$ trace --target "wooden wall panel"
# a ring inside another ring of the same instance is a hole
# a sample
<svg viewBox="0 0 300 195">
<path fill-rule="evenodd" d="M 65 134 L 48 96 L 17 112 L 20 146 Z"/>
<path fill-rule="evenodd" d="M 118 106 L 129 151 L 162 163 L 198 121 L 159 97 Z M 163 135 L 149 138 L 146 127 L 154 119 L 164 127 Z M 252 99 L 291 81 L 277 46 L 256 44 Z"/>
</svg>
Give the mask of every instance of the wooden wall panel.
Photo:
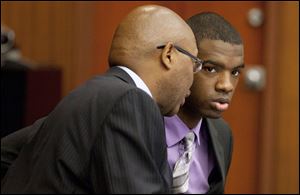
<svg viewBox="0 0 300 195">
<path fill-rule="evenodd" d="M 87 35 L 90 35 L 91 27 L 90 21 L 91 21 L 93 7 L 90 3 L 72 2 L 50 2 L 1 2 L 1 23 L 5 24 L 14 30 L 16 35 L 16 43 L 20 48 L 24 57 L 31 61 L 33 67 L 38 68 L 50 66 L 59 67 L 63 73 L 63 85 L 62 89 L 64 95 L 84 81 L 90 74 L 89 67 L 94 62 L 91 62 L 92 58 L 91 48 L 90 44 L 92 39 Z"/>
<path fill-rule="evenodd" d="M 278 52 L 277 61 L 274 67 L 276 70 L 276 105 L 277 110 L 275 119 L 276 135 L 276 144 L 275 148 L 276 153 L 275 158 L 276 175 L 275 186 L 275 193 L 299 193 L 299 2 L 288 2 L 282 3 L 282 2 L 278 4 L 279 10 L 278 30 L 279 36 L 277 48 Z"/>
<path fill-rule="evenodd" d="M 262 94 L 262 119 L 261 132 L 258 140 L 260 147 L 260 152 L 258 157 L 259 165 L 259 169 L 257 170 L 260 174 L 258 181 L 259 184 L 258 189 L 259 193 L 272 193 L 274 188 L 274 182 L 275 176 L 274 172 L 275 168 L 274 162 L 275 150 L 274 152 L 275 141 L 274 137 L 275 137 L 274 129 L 275 129 L 274 119 L 275 107 L 274 99 L 275 95 L 275 90 L 274 81 L 276 77 L 275 74 L 275 70 L 273 66 L 276 62 L 276 56 L 278 55 L 276 49 L 276 43 L 278 43 L 273 40 L 276 40 L 278 35 L 278 31 L 273 29 L 276 29 L 278 18 L 275 2 L 267 2 L 266 7 L 265 18 L 264 43 L 263 62 L 266 67 L 267 76 L 266 81 L 266 88 Z"/>
<path fill-rule="evenodd" d="M 289 193 L 299 194 L 299 2 L 267 2 L 266 24 L 265 39 L 265 43 L 264 62 L 267 66 L 267 90 L 264 92 L 262 105 L 263 111 L 263 127 L 260 136 L 260 142 L 261 148 L 259 161 L 260 161 L 259 193 L 274 193 L 278 194 Z"/>
</svg>

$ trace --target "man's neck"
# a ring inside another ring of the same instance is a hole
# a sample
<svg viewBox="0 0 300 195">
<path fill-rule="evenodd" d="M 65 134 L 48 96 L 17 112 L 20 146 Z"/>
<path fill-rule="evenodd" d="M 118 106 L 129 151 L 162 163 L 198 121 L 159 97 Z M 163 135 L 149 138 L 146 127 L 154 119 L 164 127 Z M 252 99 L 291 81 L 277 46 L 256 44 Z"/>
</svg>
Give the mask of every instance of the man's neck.
<svg viewBox="0 0 300 195">
<path fill-rule="evenodd" d="M 197 114 L 197 112 L 192 111 L 187 108 L 183 106 L 184 107 L 181 107 L 177 115 L 178 115 L 179 118 L 191 129 L 192 129 L 198 124 L 202 117 L 201 115 Z"/>
</svg>

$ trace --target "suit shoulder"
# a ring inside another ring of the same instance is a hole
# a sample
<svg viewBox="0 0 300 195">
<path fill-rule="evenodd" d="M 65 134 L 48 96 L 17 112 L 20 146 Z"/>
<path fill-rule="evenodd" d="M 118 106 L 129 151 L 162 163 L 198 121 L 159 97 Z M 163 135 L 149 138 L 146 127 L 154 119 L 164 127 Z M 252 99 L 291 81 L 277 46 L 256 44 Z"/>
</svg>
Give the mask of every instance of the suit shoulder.
<svg viewBox="0 0 300 195">
<path fill-rule="evenodd" d="M 89 80 L 71 92 L 60 101 L 60 105 L 63 104 L 65 108 L 65 106 L 70 107 L 70 109 L 76 109 L 80 107 L 80 109 L 85 109 L 90 108 L 85 104 L 101 105 L 105 105 L 105 107 L 109 107 L 115 101 L 129 90 L 136 88 L 136 86 L 125 82 L 119 78 L 110 76 L 103 75 L 101 76 L 97 76 Z"/>
<path fill-rule="evenodd" d="M 105 75 L 103 76 L 97 76 L 92 79 L 88 81 L 80 88 L 76 91 L 81 91 L 90 92 L 87 94 L 95 94 L 100 93 L 103 95 L 108 95 L 108 96 L 112 93 L 116 96 L 120 95 L 127 91 L 128 90 L 136 88 L 135 86 L 124 81 L 116 77 L 114 77 Z"/>
</svg>

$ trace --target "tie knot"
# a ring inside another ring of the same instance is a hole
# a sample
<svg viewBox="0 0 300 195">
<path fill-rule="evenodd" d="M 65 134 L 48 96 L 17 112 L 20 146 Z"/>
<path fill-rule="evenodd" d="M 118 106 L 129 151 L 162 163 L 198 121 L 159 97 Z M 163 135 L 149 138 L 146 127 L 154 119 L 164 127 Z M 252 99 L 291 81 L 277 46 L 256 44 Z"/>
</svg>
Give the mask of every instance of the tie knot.
<svg viewBox="0 0 300 195">
<path fill-rule="evenodd" d="M 192 147 L 190 146 L 194 143 L 195 135 L 193 131 L 191 131 L 188 133 L 187 134 L 184 139 L 184 145 L 186 149 Z"/>
</svg>

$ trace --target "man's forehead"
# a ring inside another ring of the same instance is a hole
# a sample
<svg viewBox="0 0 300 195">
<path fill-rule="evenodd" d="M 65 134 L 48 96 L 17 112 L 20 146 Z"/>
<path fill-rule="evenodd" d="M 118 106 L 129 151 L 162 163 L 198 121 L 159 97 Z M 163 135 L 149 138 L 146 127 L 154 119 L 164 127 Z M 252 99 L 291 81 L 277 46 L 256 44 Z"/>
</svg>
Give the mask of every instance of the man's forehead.
<svg viewBox="0 0 300 195">
<path fill-rule="evenodd" d="M 234 44 L 222 41 L 223 40 L 218 40 L 204 39 L 198 43 L 199 53 L 201 52 L 204 54 L 217 54 L 215 53 L 231 56 L 243 56 L 244 54 L 244 48 L 242 44 Z"/>
</svg>

